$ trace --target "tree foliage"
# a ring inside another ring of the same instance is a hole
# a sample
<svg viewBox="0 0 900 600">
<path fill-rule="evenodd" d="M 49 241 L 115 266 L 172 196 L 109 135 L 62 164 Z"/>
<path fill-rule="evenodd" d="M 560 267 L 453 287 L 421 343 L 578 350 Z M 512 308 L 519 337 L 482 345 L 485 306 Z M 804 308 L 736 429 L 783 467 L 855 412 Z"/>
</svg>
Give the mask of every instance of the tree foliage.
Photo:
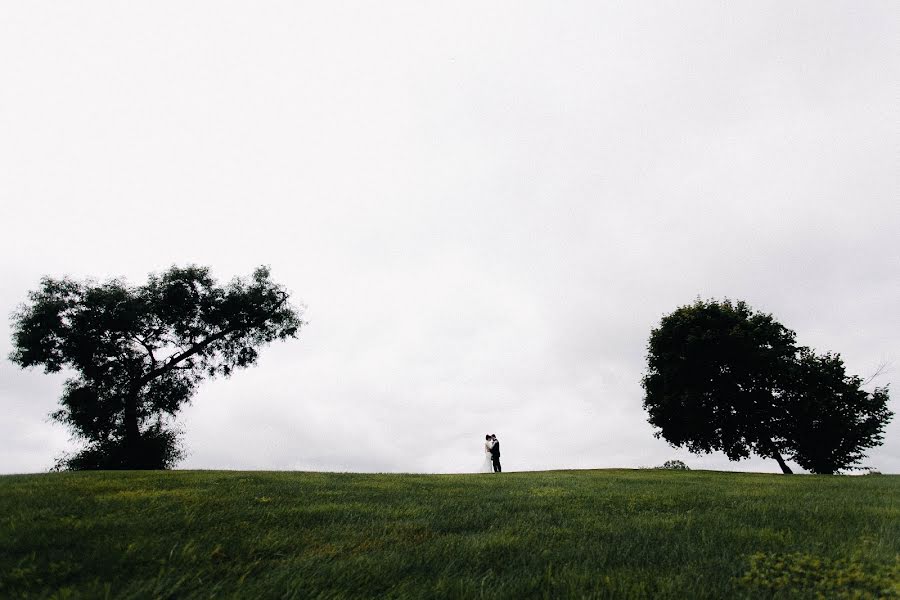
<svg viewBox="0 0 900 600">
<path fill-rule="evenodd" d="M 173 267 L 161 274 L 151 274 L 146 285 L 134 287 L 119 279 L 101 282 L 46 278 L 13 316 L 13 351 L 9 358 L 23 368 L 42 366 L 47 373 L 69 370 L 75 374 L 66 381 L 59 410 L 51 414 L 87 444 L 78 454 L 62 459 L 61 466 L 74 469 L 109 468 L 168 468 L 183 456 L 171 421 L 204 379 L 228 375 L 257 361 L 259 348 L 273 341 L 296 337 L 302 323 L 298 310 L 289 304 L 285 289 L 271 281 L 269 268 L 259 267 L 248 280 L 238 278 L 219 286 L 205 266 Z"/>
<path fill-rule="evenodd" d="M 724 452 L 732 461 L 755 455 L 775 459 L 786 474 L 790 472 L 785 459 L 794 460 L 804 468 L 817 473 L 832 473 L 855 466 L 865 455 L 865 450 L 881 444 L 884 427 L 893 415 L 887 408 L 888 388 L 877 388 L 872 394 L 863 390 L 861 378 L 847 375 L 839 354 L 816 355 L 811 349 L 796 345 L 795 333 L 777 322 L 771 315 L 755 312 L 744 302 L 697 300 L 694 304 L 681 307 L 663 318 L 659 327 L 652 331 L 648 346 L 647 369 L 642 382 L 645 391 L 644 406 L 657 434 L 675 447 L 685 447 L 695 453 Z"/>
<path fill-rule="evenodd" d="M 793 460 L 805 469 L 818 473 L 834 473 L 857 464 L 866 457 L 865 449 L 879 445 L 883 438 L 883 430 L 893 415 L 887 407 L 889 398 L 887 387 L 875 388 L 871 394 L 862 389 L 863 382 L 860 377 L 848 375 L 839 355 L 828 353 L 817 355 L 806 348 L 802 348 L 793 366 L 792 378 L 785 392 L 785 402 L 791 418 L 786 422 L 787 434 L 800 451 L 794 453 Z"/>
</svg>

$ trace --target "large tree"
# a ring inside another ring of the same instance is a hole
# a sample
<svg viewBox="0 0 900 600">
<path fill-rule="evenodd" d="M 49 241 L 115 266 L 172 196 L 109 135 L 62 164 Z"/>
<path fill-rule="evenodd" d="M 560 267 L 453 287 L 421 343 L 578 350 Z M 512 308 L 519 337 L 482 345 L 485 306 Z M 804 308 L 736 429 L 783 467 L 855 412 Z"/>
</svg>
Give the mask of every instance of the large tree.
<svg viewBox="0 0 900 600">
<path fill-rule="evenodd" d="M 72 469 L 151 469 L 171 467 L 182 456 L 173 422 L 176 413 L 191 397 L 202 379 L 228 375 L 257 361 L 259 348 L 273 341 L 295 337 L 303 323 L 298 310 L 289 303 L 287 290 L 270 279 L 269 269 L 261 266 L 247 279 L 238 278 L 219 286 L 205 266 L 173 267 L 161 274 L 151 274 L 146 285 L 132 286 L 122 280 L 101 282 L 46 278 L 13 316 L 13 351 L 9 358 L 23 368 L 41 366 L 49 373 L 66 369 L 74 374 L 65 383 L 60 409 L 51 415 L 86 443 L 82 451 L 62 459 L 59 466 Z"/>
<path fill-rule="evenodd" d="M 771 315 L 753 311 L 745 302 L 699 300 L 662 318 L 660 326 L 652 331 L 648 346 L 647 369 L 642 382 L 645 391 L 644 406 L 657 435 L 677 447 L 685 447 L 694 453 L 722 451 L 733 461 L 755 454 L 776 460 L 784 473 L 792 472 L 785 461 L 792 460 L 815 473 L 832 473 L 855 466 L 865 455 L 864 450 L 881 444 L 884 427 L 893 415 L 887 408 L 888 395 L 886 387 L 864 392 L 860 378 L 848 376 L 838 354 L 819 355 L 795 342 L 795 333 L 777 322 Z"/>
</svg>

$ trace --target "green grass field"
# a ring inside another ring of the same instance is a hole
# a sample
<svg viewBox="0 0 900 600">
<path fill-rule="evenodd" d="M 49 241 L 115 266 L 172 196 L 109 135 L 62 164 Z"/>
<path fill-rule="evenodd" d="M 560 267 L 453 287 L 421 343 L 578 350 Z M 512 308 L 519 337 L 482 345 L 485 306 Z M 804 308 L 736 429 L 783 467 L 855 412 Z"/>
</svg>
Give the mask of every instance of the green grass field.
<svg viewBox="0 0 900 600">
<path fill-rule="evenodd" d="M 900 597 L 900 476 L 829 477 L 648 470 L 604 470 L 468 475 L 376 475 L 279 472 L 92 472 L 0 477 L 0 598 L 329 598 L 352 597 L 417 598 L 641 597 L 646 598 L 896 598 Z"/>
</svg>

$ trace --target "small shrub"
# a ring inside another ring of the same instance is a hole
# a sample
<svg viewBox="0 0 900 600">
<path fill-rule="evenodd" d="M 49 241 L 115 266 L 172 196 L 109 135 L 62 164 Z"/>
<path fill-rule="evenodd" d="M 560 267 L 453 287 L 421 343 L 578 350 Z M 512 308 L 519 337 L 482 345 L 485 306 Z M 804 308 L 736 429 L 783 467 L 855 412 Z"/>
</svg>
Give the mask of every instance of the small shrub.
<svg viewBox="0 0 900 600">
<path fill-rule="evenodd" d="M 656 469 L 679 470 L 690 470 L 688 466 L 682 461 L 678 460 L 668 460 Z"/>
<path fill-rule="evenodd" d="M 112 438 L 90 443 L 78 452 L 64 455 L 58 458 L 52 471 L 66 471 L 134 469 L 170 469 L 184 457 L 184 452 L 178 442 L 178 435 L 181 431 L 176 428 L 165 428 L 161 421 L 151 425 L 147 430 L 141 433 L 140 443 L 136 454 L 130 453 L 123 438 Z"/>
</svg>

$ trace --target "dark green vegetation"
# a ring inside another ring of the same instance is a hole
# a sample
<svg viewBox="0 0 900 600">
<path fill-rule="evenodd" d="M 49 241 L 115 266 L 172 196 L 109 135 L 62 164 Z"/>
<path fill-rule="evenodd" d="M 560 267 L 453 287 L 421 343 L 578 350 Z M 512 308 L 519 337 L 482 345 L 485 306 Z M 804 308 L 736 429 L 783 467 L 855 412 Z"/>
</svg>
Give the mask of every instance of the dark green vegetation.
<svg viewBox="0 0 900 600">
<path fill-rule="evenodd" d="M 182 456 L 171 420 L 205 378 L 230 375 L 234 370 L 256 363 L 259 348 L 273 341 L 295 337 L 302 324 L 298 311 L 288 303 L 288 291 L 271 280 L 268 268 L 258 267 L 249 279 L 236 279 L 220 287 L 205 267 L 189 266 L 183 269 L 175 266 L 160 274 L 151 274 L 147 284 L 135 287 L 116 279 L 104 283 L 44 278 L 38 290 L 29 293 L 29 299 L 13 317 L 13 362 L 24 368 L 40 366 L 48 373 L 70 368 L 77 374 L 65 382 L 60 409 L 51 415 L 87 444 L 80 453 L 60 459 L 59 467 L 71 469 L 158 469 L 173 466 Z"/>
<path fill-rule="evenodd" d="M 90 472 L 1 477 L 0 485 L 0 597 L 119 598 L 320 598 L 343 597 L 447 598 L 609 597 L 680 598 L 803 597 L 900 598 L 900 476 L 794 476 L 658 470 L 606 470 L 492 475 L 381 475 L 263 472 Z"/>
<path fill-rule="evenodd" d="M 782 325 L 770 315 L 753 311 L 745 302 L 698 300 L 663 317 L 659 327 L 652 331 L 648 345 L 647 370 L 642 382 L 645 391 L 644 406 L 657 435 L 672 444 L 699 453 L 722 451 L 733 461 L 755 454 L 776 460 L 784 473 L 792 473 L 785 460 L 792 460 L 813 473 L 830 474 L 855 467 L 866 455 L 865 450 L 882 444 L 884 429 L 894 414 L 888 409 L 888 391 L 886 387 L 867 392 L 860 377 L 847 375 L 840 355 L 828 353 L 818 355 L 812 349 L 796 345 L 795 333 Z"/>
</svg>

